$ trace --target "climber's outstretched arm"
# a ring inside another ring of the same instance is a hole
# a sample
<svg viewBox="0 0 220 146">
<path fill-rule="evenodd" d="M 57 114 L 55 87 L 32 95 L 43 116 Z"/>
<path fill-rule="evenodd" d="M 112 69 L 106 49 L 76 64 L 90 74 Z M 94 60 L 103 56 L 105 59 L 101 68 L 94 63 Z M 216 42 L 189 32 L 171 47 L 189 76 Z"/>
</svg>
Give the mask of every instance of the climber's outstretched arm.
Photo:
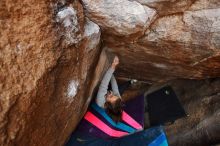
<svg viewBox="0 0 220 146">
<path fill-rule="evenodd" d="M 106 72 L 103 78 L 99 87 L 98 94 L 97 92 L 96 102 L 100 107 L 104 107 L 105 99 L 105 95 L 107 94 L 108 86 L 114 71 L 115 71 L 116 66 L 118 65 L 119 61 L 118 57 L 115 57 L 113 61 L 113 62 L 110 67 Z"/>
<path fill-rule="evenodd" d="M 112 75 L 114 71 L 115 70 L 110 67 L 106 72 L 103 78 L 99 87 L 96 99 L 96 103 L 101 107 L 104 107 L 105 99 L 105 95 L 107 94 L 108 86 L 109 83 Z"/>
<path fill-rule="evenodd" d="M 111 85 L 114 96 L 115 95 L 121 98 L 121 97 L 118 86 L 117 82 L 114 76 L 115 75 L 112 75 L 111 80 Z"/>
</svg>

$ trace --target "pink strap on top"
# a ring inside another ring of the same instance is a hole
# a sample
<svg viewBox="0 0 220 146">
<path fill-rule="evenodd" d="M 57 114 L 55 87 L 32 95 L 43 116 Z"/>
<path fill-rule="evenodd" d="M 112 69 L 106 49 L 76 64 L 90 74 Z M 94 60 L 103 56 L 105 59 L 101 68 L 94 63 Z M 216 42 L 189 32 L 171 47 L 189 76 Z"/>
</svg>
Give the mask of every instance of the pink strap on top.
<svg viewBox="0 0 220 146">
<path fill-rule="evenodd" d="M 107 134 L 113 137 L 121 137 L 129 134 L 130 133 L 115 130 L 110 127 L 103 122 L 95 116 L 95 115 L 88 111 L 84 117 L 85 119 L 101 130 Z"/>
<path fill-rule="evenodd" d="M 141 130 L 143 129 L 143 127 L 131 117 L 125 112 L 123 110 L 122 115 L 122 120 L 128 124 L 136 129 Z"/>
</svg>

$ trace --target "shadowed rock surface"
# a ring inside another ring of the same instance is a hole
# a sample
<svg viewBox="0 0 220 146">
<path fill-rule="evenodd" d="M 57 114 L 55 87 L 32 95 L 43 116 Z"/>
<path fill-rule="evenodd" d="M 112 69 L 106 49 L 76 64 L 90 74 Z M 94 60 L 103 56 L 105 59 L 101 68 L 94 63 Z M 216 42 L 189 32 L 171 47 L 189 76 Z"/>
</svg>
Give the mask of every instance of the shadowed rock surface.
<svg viewBox="0 0 220 146">
<path fill-rule="evenodd" d="M 156 84 L 150 87 L 147 92 L 146 95 L 164 86 L 169 85 L 173 88 L 176 94 L 183 106 L 188 116 L 184 118 L 176 120 L 174 124 L 165 127 L 168 138 L 170 145 L 179 146 L 191 145 L 194 146 L 205 146 L 214 145 L 220 143 L 220 138 L 218 133 L 220 132 L 220 123 L 219 125 L 220 116 L 219 112 L 220 106 L 220 78 L 215 79 L 197 80 L 191 80 L 181 79 L 170 81 L 166 83 L 162 83 Z"/>
<path fill-rule="evenodd" d="M 114 53 L 120 57 L 120 64 L 115 76 L 122 78 L 136 78 L 149 84 L 136 89 L 148 89 L 150 83 L 153 87 L 159 83 L 163 84 L 170 80 L 182 78 L 187 79 L 200 79 L 196 81 L 179 80 L 173 83 L 180 98 L 188 110 L 194 116 L 178 121 L 175 125 L 167 127 L 168 138 L 172 145 L 206 145 L 219 143 L 219 118 L 219 80 L 201 80 L 203 79 L 220 77 L 220 0 L 185 0 L 181 1 L 173 0 L 120 0 L 116 1 L 108 0 L 51 0 L 47 1 L 43 0 L 0 0 L 0 145 L 6 146 L 21 145 L 34 145 L 59 146 L 64 145 L 70 134 L 75 128 L 87 109 L 96 88 Z M 141 91 L 128 93 L 127 98 L 136 94 Z"/>
</svg>

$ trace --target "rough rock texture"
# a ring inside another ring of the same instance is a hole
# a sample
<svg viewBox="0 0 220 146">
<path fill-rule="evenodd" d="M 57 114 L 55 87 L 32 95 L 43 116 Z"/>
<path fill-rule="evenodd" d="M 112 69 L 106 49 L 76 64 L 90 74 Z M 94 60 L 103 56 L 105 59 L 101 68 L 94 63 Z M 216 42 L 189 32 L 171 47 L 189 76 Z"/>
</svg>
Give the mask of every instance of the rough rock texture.
<svg viewBox="0 0 220 146">
<path fill-rule="evenodd" d="M 220 0 L 185 0 L 181 1 L 175 0 L 119 0 L 115 1 L 109 0 L 60 0 L 15 0 L 0 0 L 0 145 L 33 145 L 59 146 L 64 144 L 70 134 L 76 127 L 86 110 L 98 83 L 109 63 L 108 61 L 115 52 L 120 58 L 120 65 L 117 71 L 117 76 L 127 78 L 135 78 L 150 83 L 164 82 L 168 80 L 177 78 L 200 79 L 220 76 Z M 216 123 L 219 115 L 216 109 L 216 113 L 207 120 Z M 201 123 L 202 127 L 208 128 L 203 119 L 203 115 L 199 115 L 200 117 L 196 124 Z M 181 138 L 189 142 L 190 135 L 194 135 L 195 130 Z M 170 142 L 179 143 L 175 138 Z M 198 135 L 194 137 L 201 139 L 203 137 Z M 196 103 L 203 103 L 198 99 Z"/>
<path fill-rule="evenodd" d="M 208 9 L 212 9 L 219 8 L 220 4 L 220 1 L 216 0 L 196 0 L 191 6 L 189 9 L 190 10 L 195 10 Z"/>
<path fill-rule="evenodd" d="M 82 29 L 78 21 L 77 16 L 77 11 L 72 7 L 65 7 L 59 11 L 56 15 L 56 22 L 60 23 L 62 25 L 63 29 L 64 30 L 61 30 L 62 33 L 65 38 L 65 42 L 67 45 L 76 44 L 82 39 L 82 35 L 81 32 L 83 32 L 79 29 Z"/>
<path fill-rule="evenodd" d="M 136 78 L 142 80 L 148 80 L 154 82 L 168 80 L 175 78 L 194 78 L 198 79 L 219 76 L 220 72 L 220 37 L 219 33 L 220 23 L 220 8 L 216 9 L 204 9 L 193 11 L 185 11 L 184 13 L 160 17 L 148 28 L 142 38 L 130 43 L 123 42 L 123 39 L 118 40 L 117 38 L 105 38 L 105 45 L 109 52 L 114 52 L 120 56 L 122 64 L 118 70 L 119 76 Z"/>
<path fill-rule="evenodd" d="M 81 5 L 77 0 L 70 4 L 63 4 L 61 9 L 55 2 L 42 0 L 36 1 L 32 0 L 18 1 L 4 1 L 0 1 L 0 67 L 0 145 L 8 146 L 13 145 L 28 145 L 35 146 L 44 145 L 46 146 L 63 145 L 65 141 L 74 128 L 82 116 L 91 99 L 91 95 L 85 90 L 90 84 L 96 62 L 100 53 L 99 45 L 100 39 L 100 30 L 98 26 L 84 17 L 83 10 Z"/>
<path fill-rule="evenodd" d="M 159 83 L 154 85 L 150 87 L 146 93 L 146 95 L 166 85 L 170 85 L 174 90 L 176 94 L 179 98 L 188 116 L 184 118 L 177 120 L 174 124 L 165 127 L 167 136 L 168 134 L 169 145 L 174 146 L 205 146 L 219 144 L 220 142 L 220 137 L 218 133 L 220 132 L 220 90 L 220 77 L 215 79 L 197 80 L 184 80 L 182 79 L 170 81 L 164 84 Z"/>
<path fill-rule="evenodd" d="M 82 0 L 83 3 L 86 10 L 86 13 L 88 17 L 99 25 L 106 32 L 110 32 L 108 33 L 121 36 L 138 35 L 143 34 L 144 30 L 150 25 L 156 14 L 155 10 L 145 6 L 143 6 L 139 3 L 135 2 L 131 2 L 127 0 L 119 0 L 115 1 L 109 0 Z"/>
<path fill-rule="evenodd" d="M 185 118 L 179 120 L 174 124 L 166 128 L 167 133 L 169 138 L 170 145 L 174 145 L 183 146 L 188 145 L 201 146 L 220 144 L 220 137 L 218 133 L 220 132 L 220 87 L 220 80 L 218 77 L 217 79 L 196 81 L 194 80 L 179 80 L 168 83 L 173 87 L 184 106 L 184 107 L 187 112 L 189 116 Z"/>
<path fill-rule="evenodd" d="M 159 15 L 162 16 L 171 14 L 178 13 L 182 12 L 188 9 L 196 0 L 180 0 L 182 1 L 176 0 L 134 0 L 132 1 L 137 1 L 142 4 L 153 8 L 157 10 Z"/>
<path fill-rule="evenodd" d="M 193 10 L 206 9 L 215 8 L 219 8 L 220 2 L 220 1 L 216 0 L 180 0 L 182 1 L 176 0 L 129 0 L 132 1 L 136 1 L 142 4 L 155 9 L 157 10 L 159 15 L 162 16 L 176 14 L 181 13 L 188 10 Z"/>
</svg>

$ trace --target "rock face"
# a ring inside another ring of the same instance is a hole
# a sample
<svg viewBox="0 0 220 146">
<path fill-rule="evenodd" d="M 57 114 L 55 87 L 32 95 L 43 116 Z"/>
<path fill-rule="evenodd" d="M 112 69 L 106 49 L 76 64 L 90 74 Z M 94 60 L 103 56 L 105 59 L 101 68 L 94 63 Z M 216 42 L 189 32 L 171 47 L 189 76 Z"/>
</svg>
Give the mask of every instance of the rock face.
<svg viewBox="0 0 220 146">
<path fill-rule="evenodd" d="M 204 9 L 193 11 L 186 11 L 183 13 L 160 17 L 148 28 L 143 36 L 134 42 L 127 43 L 120 39 L 120 40 L 112 38 L 106 38 L 106 42 L 105 47 L 108 48 L 109 52 L 114 52 L 120 56 L 122 64 L 118 70 L 119 76 L 136 78 L 142 80 L 148 80 L 154 82 L 168 80 L 175 78 L 191 78 L 199 79 L 209 77 L 214 77 L 219 76 L 220 70 L 219 56 L 220 51 L 219 38 L 220 40 L 219 32 L 220 22 L 219 24 L 220 16 L 220 8 L 216 9 Z"/>
<path fill-rule="evenodd" d="M 177 13 L 182 12 L 188 9 L 195 1 L 196 0 L 184 0 L 180 1 L 176 0 L 134 0 L 137 1 L 142 4 L 153 8 L 157 10 L 159 15 L 161 16 Z"/>
<path fill-rule="evenodd" d="M 60 146 L 64 144 L 70 134 L 76 127 L 88 107 L 97 84 L 109 63 L 108 60 L 113 52 L 120 57 L 120 65 L 116 73 L 118 77 L 129 78 L 134 78 L 152 83 L 162 82 L 177 78 L 200 79 L 220 76 L 220 0 L 186 0 L 180 1 L 174 0 L 170 1 L 166 0 L 84 0 L 80 1 L 76 0 L 40 0 L 36 1 L 32 0 L 0 0 L 0 7 L 0 145 L 32 145 Z"/>
<path fill-rule="evenodd" d="M 0 67 L 0 145 L 6 146 L 15 145 L 30 145 L 35 146 L 43 145 L 48 146 L 63 145 L 66 140 L 81 118 L 91 99 L 91 95 L 88 94 L 86 89 L 91 85 L 91 80 L 100 52 L 100 36 L 101 34 L 99 26 L 84 17 L 81 4 L 77 0 L 70 4 L 66 3 L 61 3 L 57 4 L 50 1 L 30 1 L 32 0 L 7 2 L 3 0 L 0 3 L 1 7 L 0 14 Z"/>
<path fill-rule="evenodd" d="M 219 133 L 220 131 L 220 125 L 219 127 L 220 119 L 220 82 L 219 78 L 217 79 L 195 81 L 197 80 L 178 80 L 167 83 L 173 87 L 177 95 L 181 101 L 188 115 L 188 117 L 177 120 L 173 125 L 166 126 L 166 130 L 169 140 L 169 144 L 175 146 L 183 146 L 187 145 L 191 146 L 199 146 L 214 145 L 219 143 L 220 139 Z"/>
<path fill-rule="evenodd" d="M 103 30 L 113 34 L 116 35 L 123 36 L 127 36 L 137 34 L 143 34 L 144 30 L 150 25 L 156 14 L 155 10 L 145 6 L 143 6 L 139 3 L 135 2 L 131 2 L 127 0 L 119 0 L 115 1 L 107 0 L 83 0 L 84 8 L 85 6 L 87 16 L 92 20 L 98 24 Z"/>
<path fill-rule="evenodd" d="M 218 133 L 220 133 L 220 125 L 219 127 L 220 119 L 220 78 L 215 78 L 213 79 L 196 80 L 182 79 L 172 80 L 168 82 L 164 83 L 159 83 L 151 85 L 147 84 L 143 82 L 138 82 L 132 85 L 125 93 L 125 99 L 129 95 L 128 97 L 134 97 L 134 93 L 140 92 L 142 88 L 142 91 L 146 96 L 151 93 L 163 87 L 168 85 L 172 87 L 183 106 L 188 116 L 181 118 L 177 120 L 172 124 L 167 124 L 164 126 L 168 140 L 170 146 L 206 146 L 215 145 L 220 142 L 220 137 Z M 148 110 L 145 113 L 145 128 L 148 128 L 150 126 L 149 119 Z M 147 106 L 147 100 L 145 100 Z M 124 98 L 124 93 L 122 97 Z"/>
<path fill-rule="evenodd" d="M 56 14 L 56 21 L 61 24 L 64 30 L 62 31 L 65 38 L 65 42 L 69 45 L 70 44 L 77 44 L 82 38 L 81 32 L 80 29 L 81 26 L 80 25 L 77 18 L 77 12 L 74 8 L 70 7 L 65 7 Z"/>
</svg>

